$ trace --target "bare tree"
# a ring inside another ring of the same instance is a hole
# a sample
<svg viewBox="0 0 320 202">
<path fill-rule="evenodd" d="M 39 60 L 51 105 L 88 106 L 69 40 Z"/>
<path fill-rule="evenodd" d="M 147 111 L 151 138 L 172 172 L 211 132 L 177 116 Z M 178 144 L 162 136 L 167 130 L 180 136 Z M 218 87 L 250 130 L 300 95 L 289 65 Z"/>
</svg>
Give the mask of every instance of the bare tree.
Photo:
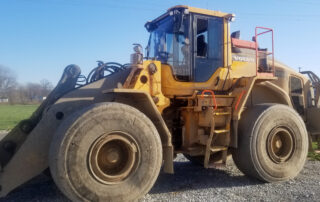
<svg viewBox="0 0 320 202">
<path fill-rule="evenodd" d="M 13 92 L 17 85 L 16 77 L 13 71 L 10 69 L 6 67 L 2 66 L 0 66 L 0 97 L 9 98 L 9 100 L 11 100 L 10 97 L 11 97 Z"/>
<path fill-rule="evenodd" d="M 25 103 L 37 103 L 43 101 L 43 98 L 48 96 L 48 95 L 51 91 L 53 88 L 53 86 L 48 80 L 44 79 L 39 82 L 41 83 L 27 83 L 26 85 L 22 86 L 19 87 L 20 100 L 24 102 Z"/>
<path fill-rule="evenodd" d="M 32 103 L 38 103 L 44 100 L 43 99 L 43 98 L 48 96 L 51 91 L 52 91 L 53 87 L 52 83 L 47 80 L 48 79 L 43 79 L 38 83 L 31 83 L 31 82 L 24 85 L 19 85 L 16 80 L 16 77 L 13 71 L 8 68 L 5 67 L 0 65 L 0 99 L 3 98 L 8 98 L 10 103 L 11 104 L 15 104 L 19 103 L 23 104 Z"/>
<path fill-rule="evenodd" d="M 53 87 L 52 83 L 46 79 L 42 79 L 40 82 L 41 90 L 41 96 L 43 97 L 47 97 L 51 91 L 52 91 Z"/>
<path fill-rule="evenodd" d="M 41 92 L 42 90 L 41 85 L 37 83 L 27 83 L 27 85 L 25 87 L 25 94 L 27 98 L 29 101 L 30 102 L 38 102 L 42 100 Z"/>
</svg>

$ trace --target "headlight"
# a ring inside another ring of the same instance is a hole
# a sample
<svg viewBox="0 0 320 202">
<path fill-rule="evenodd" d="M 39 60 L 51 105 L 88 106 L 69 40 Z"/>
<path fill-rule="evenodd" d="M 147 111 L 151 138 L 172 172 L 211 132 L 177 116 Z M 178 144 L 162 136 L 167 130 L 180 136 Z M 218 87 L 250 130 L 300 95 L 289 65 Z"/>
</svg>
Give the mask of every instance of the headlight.
<svg viewBox="0 0 320 202">
<path fill-rule="evenodd" d="M 153 63 L 151 63 L 148 65 L 149 73 L 152 75 L 157 72 L 157 68 L 155 64 Z"/>
</svg>

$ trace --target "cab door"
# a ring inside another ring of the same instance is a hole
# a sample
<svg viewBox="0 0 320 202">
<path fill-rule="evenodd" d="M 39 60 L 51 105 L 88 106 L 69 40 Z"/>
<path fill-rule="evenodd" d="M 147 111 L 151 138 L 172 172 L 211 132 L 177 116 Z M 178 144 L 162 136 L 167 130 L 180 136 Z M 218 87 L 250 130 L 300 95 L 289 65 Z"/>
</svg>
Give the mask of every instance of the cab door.
<svg viewBox="0 0 320 202">
<path fill-rule="evenodd" d="M 206 82 L 213 74 L 219 67 L 223 67 L 224 60 L 223 56 L 224 48 L 224 22 L 223 18 L 198 15 L 194 15 L 193 21 L 194 51 L 194 82 Z"/>
</svg>

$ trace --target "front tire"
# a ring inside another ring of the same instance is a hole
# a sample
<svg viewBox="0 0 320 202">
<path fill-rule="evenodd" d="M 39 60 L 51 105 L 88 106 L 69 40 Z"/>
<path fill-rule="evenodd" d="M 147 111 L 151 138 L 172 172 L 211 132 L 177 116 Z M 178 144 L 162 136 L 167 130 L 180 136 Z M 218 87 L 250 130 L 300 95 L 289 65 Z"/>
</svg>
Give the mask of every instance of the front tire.
<svg viewBox="0 0 320 202">
<path fill-rule="evenodd" d="M 291 108 L 287 106 L 278 104 L 274 105 L 259 105 L 247 110 L 242 114 L 239 126 L 239 143 L 238 148 L 233 150 L 233 159 L 238 168 L 246 175 L 257 178 L 263 181 L 268 182 L 284 181 L 296 177 L 302 169 L 306 160 L 308 148 L 308 136 L 304 122 L 299 115 Z"/>
<path fill-rule="evenodd" d="M 162 149 L 160 137 L 155 127 L 148 117 L 136 109 L 130 106 L 118 103 L 102 103 L 100 104 L 95 104 L 74 114 L 61 124 L 55 135 L 50 149 L 49 160 L 50 168 L 54 181 L 60 189 L 67 197 L 73 201 L 134 201 L 142 197 L 151 189 L 157 178 L 159 173 L 162 161 Z"/>
</svg>

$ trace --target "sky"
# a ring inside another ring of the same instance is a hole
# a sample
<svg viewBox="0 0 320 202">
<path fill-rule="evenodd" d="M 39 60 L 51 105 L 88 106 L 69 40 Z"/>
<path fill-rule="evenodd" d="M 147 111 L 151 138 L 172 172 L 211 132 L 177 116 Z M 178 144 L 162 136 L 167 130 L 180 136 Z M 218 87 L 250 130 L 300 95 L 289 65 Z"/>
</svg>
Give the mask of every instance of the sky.
<svg viewBox="0 0 320 202">
<path fill-rule="evenodd" d="M 132 52 L 132 43 L 140 43 L 145 47 L 150 36 L 143 26 L 146 22 L 155 18 L 164 13 L 169 8 L 176 5 L 185 5 L 236 14 L 236 20 L 231 25 L 231 31 L 241 30 L 241 39 L 250 40 L 254 34 L 255 26 L 269 27 L 274 29 L 275 55 L 277 59 L 295 69 L 302 67 L 302 70 L 312 70 L 320 76 L 319 60 L 320 56 L 320 0 L 270 0 L 266 1 L 248 0 L 231 0 L 227 1 L 215 0 L 108 0 L 0 0 L 0 65 L 5 66 L 14 71 L 20 83 L 37 82 L 43 79 L 47 79 L 55 85 L 59 80 L 65 66 L 72 64 L 76 64 L 80 66 L 84 75 L 88 74 L 92 68 L 96 67 L 96 61 L 128 63 Z"/>
</svg>

